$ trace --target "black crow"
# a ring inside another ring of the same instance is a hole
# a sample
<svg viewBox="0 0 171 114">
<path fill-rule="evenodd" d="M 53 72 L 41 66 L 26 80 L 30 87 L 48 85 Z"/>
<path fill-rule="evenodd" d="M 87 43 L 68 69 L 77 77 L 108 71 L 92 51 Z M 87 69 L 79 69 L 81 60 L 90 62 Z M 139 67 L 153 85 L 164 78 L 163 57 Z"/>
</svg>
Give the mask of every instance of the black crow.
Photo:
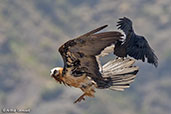
<svg viewBox="0 0 171 114">
<path fill-rule="evenodd" d="M 136 34 L 133 29 L 132 25 L 132 21 L 129 19 L 125 17 L 122 18 L 121 17 L 117 23 L 118 29 L 120 29 L 125 33 L 126 37 L 127 38 L 123 41 L 118 41 L 115 46 L 114 54 L 119 57 L 127 57 L 127 55 L 128 55 L 138 60 L 142 60 L 144 62 L 146 58 L 147 60 L 147 62 L 154 65 L 156 68 L 158 65 L 158 59 L 156 55 L 155 55 L 153 50 L 148 43 L 148 41 L 142 36 Z"/>
</svg>

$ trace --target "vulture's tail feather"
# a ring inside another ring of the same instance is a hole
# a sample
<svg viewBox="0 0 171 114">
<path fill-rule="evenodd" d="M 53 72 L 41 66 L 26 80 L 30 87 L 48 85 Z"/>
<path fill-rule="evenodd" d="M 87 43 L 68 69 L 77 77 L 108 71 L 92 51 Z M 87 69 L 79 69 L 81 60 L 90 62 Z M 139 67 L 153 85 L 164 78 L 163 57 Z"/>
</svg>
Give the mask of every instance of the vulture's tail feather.
<svg viewBox="0 0 171 114">
<path fill-rule="evenodd" d="M 130 83 L 134 81 L 135 78 L 139 68 L 135 66 L 133 66 L 133 65 L 135 61 L 135 60 L 127 58 L 125 59 L 120 58 L 122 59 L 115 59 L 111 61 L 110 61 L 103 66 L 103 77 L 107 79 L 107 88 L 113 90 L 123 91 L 125 88 L 129 88 Z"/>
</svg>

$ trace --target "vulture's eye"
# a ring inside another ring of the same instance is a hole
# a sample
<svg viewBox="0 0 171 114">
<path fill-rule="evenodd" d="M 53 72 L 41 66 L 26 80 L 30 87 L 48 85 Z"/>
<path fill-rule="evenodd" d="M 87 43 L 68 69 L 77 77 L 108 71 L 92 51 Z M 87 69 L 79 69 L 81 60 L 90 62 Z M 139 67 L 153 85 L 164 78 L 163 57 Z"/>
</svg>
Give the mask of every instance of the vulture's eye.
<svg viewBox="0 0 171 114">
<path fill-rule="evenodd" d="M 56 75 L 60 74 L 59 73 L 59 71 L 58 70 L 54 70 L 53 74 Z"/>
<path fill-rule="evenodd" d="M 57 71 L 55 70 L 51 73 L 56 74 Z"/>
<path fill-rule="evenodd" d="M 59 71 L 55 69 L 52 69 L 50 73 L 52 75 L 58 75 L 59 73 Z"/>
</svg>

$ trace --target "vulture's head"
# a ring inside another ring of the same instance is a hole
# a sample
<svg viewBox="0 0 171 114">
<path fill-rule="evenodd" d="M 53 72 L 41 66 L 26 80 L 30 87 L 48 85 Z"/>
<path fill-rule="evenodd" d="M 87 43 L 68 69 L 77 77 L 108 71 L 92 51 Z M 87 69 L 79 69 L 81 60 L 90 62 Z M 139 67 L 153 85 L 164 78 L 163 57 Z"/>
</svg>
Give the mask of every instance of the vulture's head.
<svg viewBox="0 0 171 114">
<path fill-rule="evenodd" d="M 60 82 L 59 83 L 63 82 L 62 78 L 62 74 L 63 68 L 59 67 L 54 67 L 56 68 L 51 69 L 50 74 L 50 76 L 56 79 L 56 81 Z"/>
</svg>

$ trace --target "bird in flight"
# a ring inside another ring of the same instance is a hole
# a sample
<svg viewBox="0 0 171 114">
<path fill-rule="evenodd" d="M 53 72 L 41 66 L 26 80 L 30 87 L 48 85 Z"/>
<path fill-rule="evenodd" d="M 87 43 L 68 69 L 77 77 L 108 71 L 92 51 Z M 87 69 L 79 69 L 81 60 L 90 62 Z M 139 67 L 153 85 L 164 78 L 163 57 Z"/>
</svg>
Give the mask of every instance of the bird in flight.
<svg viewBox="0 0 171 114">
<path fill-rule="evenodd" d="M 127 55 L 134 58 L 138 60 L 142 60 L 144 62 L 146 58 L 147 60 L 147 62 L 154 65 L 156 68 L 158 65 L 158 59 L 153 50 L 150 46 L 148 42 L 143 36 L 137 35 L 134 31 L 133 27 L 132 22 L 131 20 L 125 17 L 122 18 L 121 17 L 117 23 L 118 29 L 120 29 L 125 33 L 126 37 L 127 38 L 123 41 L 121 41 L 121 40 L 116 43 L 115 48 L 114 54 L 119 57 L 127 57 Z"/>
<path fill-rule="evenodd" d="M 116 31 L 102 32 L 99 33 L 99 31 L 107 27 L 107 25 L 104 25 L 85 34 L 77 38 L 68 41 L 59 48 L 59 52 L 61 55 L 63 59 L 64 63 L 64 67 L 56 67 L 51 70 L 51 74 L 50 74 L 56 81 L 65 85 L 72 86 L 76 88 L 80 88 L 83 92 L 83 96 L 82 94 L 74 103 L 81 102 L 79 101 L 85 100 L 85 96 L 92 97 L 94 97 L 95 89 L 108 89 L 122 91 L 126 88 L 128 88 L 131 82 L 134 80 L 139 69 L 137 66 L 133 66 L 133 65 L 135 61 L 136 60 L 127 58 L 125 59 L 114 59 L 110 61 L 109 61 L 104 65 L 102 66 L 99 62 L 98 58 L 96 56 L 100 55 L 105 48 L 112 45 L 116 44 L 117 41 L 123 39 L 120 37 L 124 36 L 121 33 Z"/>
</svg>

